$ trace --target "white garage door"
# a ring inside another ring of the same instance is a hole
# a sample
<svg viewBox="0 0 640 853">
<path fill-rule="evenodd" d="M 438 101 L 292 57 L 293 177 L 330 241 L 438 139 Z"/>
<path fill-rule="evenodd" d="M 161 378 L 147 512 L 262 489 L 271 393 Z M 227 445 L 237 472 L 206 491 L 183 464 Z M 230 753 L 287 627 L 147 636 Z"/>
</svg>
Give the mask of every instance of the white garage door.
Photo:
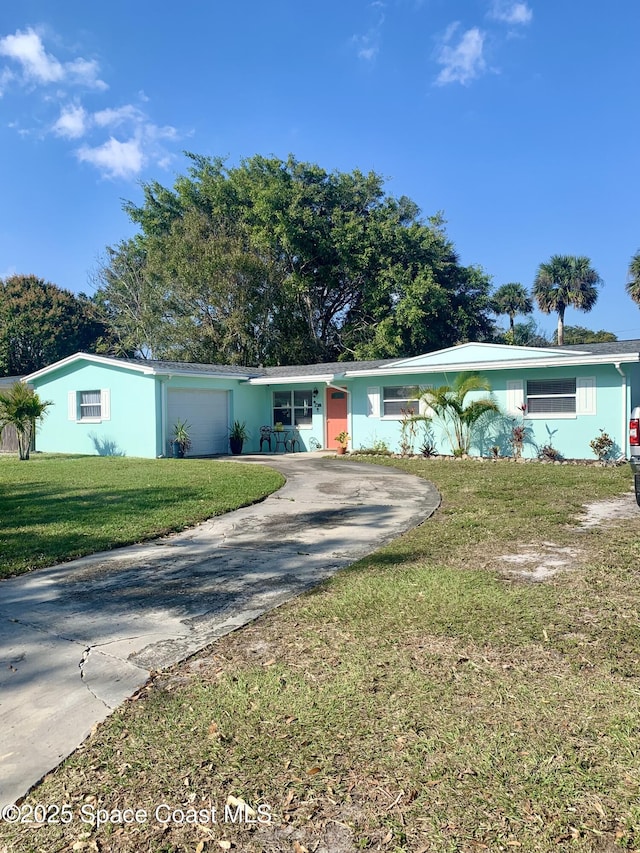
<svg viewBox="0 0 640 853">
<path fill-rule="evenodd" d="M 189 434 L 191 441 L 191 447 L 187 455 L 196 456 L 216 454 L 229 452 L 228 430 L 228 392 L 196 389 L 169 389 L 167 400 L 167 437 L 171 442 L 174 424 L 179 420 L 186 420 L 189 425 Z"/>
</svg>

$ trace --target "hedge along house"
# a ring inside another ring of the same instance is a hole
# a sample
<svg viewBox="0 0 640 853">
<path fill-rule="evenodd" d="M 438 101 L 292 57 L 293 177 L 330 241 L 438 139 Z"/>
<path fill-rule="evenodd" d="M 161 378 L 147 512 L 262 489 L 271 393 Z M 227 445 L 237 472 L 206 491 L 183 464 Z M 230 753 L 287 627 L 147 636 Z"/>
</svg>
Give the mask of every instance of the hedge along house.
<svg viewBox="0 0 640 853">
<path fill-rule="evenodd" d="M 192 445 L 189 455 L 205 456 L 229 453 L 228 431 L 234 420 L 246 422 L 250 435 L 243 452 L 260 451 L 260 427 L 281 424 L 285 430 L 294 430 L 301 450 L 336 447 L 336 436 L 343 430 L 349 433 L 353 450 L 383 442 L 393 451 L 400 449 L 402 412 L 410 408 L 429 415 L 417 389 L 451 385 L 459 373 L 477 372 L 488 380 L 502 414 L 487 419 L 478 431 L 472 454 L 487 455 L 494 444 L 507 455 L 512 426 L 523 418 L 519 406 L 526 403 L 524 456 L 535 456 L 539 447 L 550 444 L 567 458 L 594 458 L 589 443 L 603 429 L 615 442 L 615 455 L 627 455 L 627 428 L 631 407 L 640 404 L 640 340 L 549 349 L 469 343 L 412 358 L 281 367 L 256 368 L 124 359 L 78 353 L 25 377 L 43 398 L 54 401 L 37 436 L 38 451 L 155 457 L 169 455 L 173 426 L 178 419 L 189 422 Z M 438 453 L 448 453 L 452 450 L 436 418 L 430 425 Z"/>
</svg>

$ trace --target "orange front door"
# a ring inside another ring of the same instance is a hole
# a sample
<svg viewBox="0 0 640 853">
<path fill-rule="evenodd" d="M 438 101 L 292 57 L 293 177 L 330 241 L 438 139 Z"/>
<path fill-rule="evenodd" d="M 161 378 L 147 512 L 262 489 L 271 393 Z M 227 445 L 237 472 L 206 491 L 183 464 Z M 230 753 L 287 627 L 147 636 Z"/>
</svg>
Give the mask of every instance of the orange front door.
<svg viewBox="0 0 640 853">
<path fill-rule="evenodd" d="M 347 407 L 347 391 L 333 388 L 327 388 L 326 393 L 326 447 L 332 449 L 336 448 L 337 444 L 335 437 L 342 431 L 348 432 Z"/>
</svg>

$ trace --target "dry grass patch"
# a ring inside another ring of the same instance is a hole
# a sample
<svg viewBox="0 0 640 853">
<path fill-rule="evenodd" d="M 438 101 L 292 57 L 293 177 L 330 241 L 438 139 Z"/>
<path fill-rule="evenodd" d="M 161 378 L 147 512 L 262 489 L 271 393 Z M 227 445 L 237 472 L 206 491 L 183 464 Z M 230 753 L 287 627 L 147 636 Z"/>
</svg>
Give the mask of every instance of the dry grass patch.
<svg viewBox="0 0 640 853">
<path fill-rule="evenodd" d="M 550 850 L 590 851 L 640 848 L 640 631 L 638 625 L 638 519 L 628 519 L 588 530 L 576 530 L 582 496 L 609 498 L 628 489 L 627 472 L 619 470 L 422 463 L 399 463 L 435 482 L 444 495 L 440 515 L 310 593 L 224 639 L 182 666 L 157 675 L 144 691 L 119 711 L 29 797 L 29 802 L 70 802 L 76 815 L 88 799 L 109 809 L 133 805 L 152 812 L 160 802 L 184 810 L 224 806 L 228 794 L 271 809 L 270 825 L 161 823 L 151 820 L 137 827 L 106 826 L 87 834 L 77 820 L 65 827 L 2 827 L 0 837 L 10 851 L 67 850 L 80 841 L 102 852 L 222 850 L 227 842 L 242 853 L 349 853 L 361 850 L 407 851 Z M 549 540 L 580 549 L 580 563 L 540 584 L 507 577 L 494 558 L 518 544 Z"/>
</svg>

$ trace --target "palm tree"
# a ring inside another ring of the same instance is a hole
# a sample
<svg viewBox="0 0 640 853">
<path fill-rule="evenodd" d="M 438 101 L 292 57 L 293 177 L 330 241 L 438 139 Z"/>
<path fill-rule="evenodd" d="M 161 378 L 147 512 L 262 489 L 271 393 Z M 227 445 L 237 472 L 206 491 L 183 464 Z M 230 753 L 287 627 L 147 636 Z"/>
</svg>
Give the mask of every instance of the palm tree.
<svg viewBox="0 0 640 853">
<path fill-rule="evenodd" d="M 597 272 L 592 268 L 590 260 L 583 256 L 553 255 L 549 262 L 540 264 L 533 286 L 533 294 L 541 311 L 548 314 L 555 311 L 558 315 L 558 326 L 557 337 L 558 347 L 564 344 L 564 316 L 567 306 L 588 312 L 594 307 L 598 296 L 598 287 L 602 282 Z"/>
<path fill-rule="evenodd" d="M 456 378 L 452 386 L 444 385 L 436 389 L 423 390 L 422 398 L 442 423 L 454 456 L 461 456 L 468 453 L 473 436 L 474 429 L 482 416 L 489 412 L 499 413 L 499 408 L 495 401 L 489 397 L 476 398 L 467 403 L 466 397 L 472 392 L 491 391 L 490 382 L 477 374 L 461 373 Z"/>
<path fill-rule="evenodd" d="M 6 425 L 12 425 L 17 432 L 19 456 L 20 460 L 28 460 L 37 421 L 42 419 L 51 403 L 50 401 L 42 401 L 34 390 L 18 380 L 6 393 L 0 393 L 0 437 Z"/>
<path fill-rule="evenodd" d="M 632 258 L 629 265 L 628 272 L 629 278 L 626 287 L 628 293 L 634 302 L 640 306 L 640 249 Z"/>
<path fill-rule="evenodd" d="M 501 286 L 495 293 L 492 300 L 493 312 L 499 315 L 508 315 L 510 319 L 510 332 L 513 337 L 514 331 L 514 319 L 516 315 L 524 315 L 532 313 L 533 309 L 533 305 L 532 301 L 523 285 L 519 283 L 508 283 Z"/>
</svg>

